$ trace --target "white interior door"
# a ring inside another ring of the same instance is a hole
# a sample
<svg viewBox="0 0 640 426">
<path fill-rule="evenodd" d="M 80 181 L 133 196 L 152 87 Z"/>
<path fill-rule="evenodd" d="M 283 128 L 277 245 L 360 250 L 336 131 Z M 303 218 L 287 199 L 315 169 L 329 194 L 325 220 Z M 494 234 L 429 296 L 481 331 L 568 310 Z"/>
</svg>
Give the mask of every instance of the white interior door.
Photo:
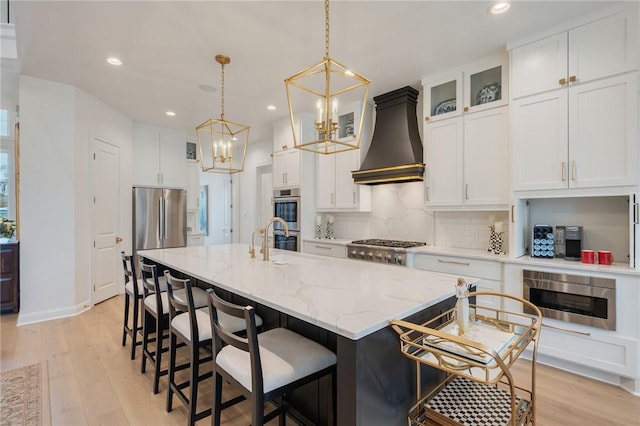
<svg viewBox="0 0 640 426">
<path fill-rule="evenodd" d="M 118 234 L 120 230 L 120 222 L 119 218 L 120 206 L 119 188 L 120 184 L 120 165 L 119 148 L 97 138 L 93 138 L 94 153 L 91 162 L 93 243 L 92 258 L 92 303 L 96 304 L 118 294 L 122 268 L 118 251 L 118 244 L 121 240 Z"/>
<path fill-rule="evenodd" d="M 233 216 L 232 203 L 233 198 L 232 189 L 232 179 L 230 175 L 217 174 L 211 173 L 204 173 L 201 177 L 201 185 L 208 185 L 208 234 L 205 238 L 206 245 L 217 244 L 227 244 L 232 242 L 232 220 Z"/>
</svg>

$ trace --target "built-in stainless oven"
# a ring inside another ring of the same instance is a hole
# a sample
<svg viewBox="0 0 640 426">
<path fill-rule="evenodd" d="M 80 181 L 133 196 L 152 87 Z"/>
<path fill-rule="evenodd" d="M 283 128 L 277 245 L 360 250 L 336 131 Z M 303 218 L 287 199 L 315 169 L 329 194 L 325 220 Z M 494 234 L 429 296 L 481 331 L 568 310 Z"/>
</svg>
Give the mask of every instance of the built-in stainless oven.
<svg viewBox="0 0 640 426">
<path fill-rule="evenodd" d="M 299 188 L 293 188 L 282 190 L 275 190 L 273 199 L 274 211 L 274 216 L 281 218 L 286 222 L 290 236 L 285 236 L 284 227 L 280 222 L 273 222 L 273 234 L 274 248 L 292 251 L 299 251 L 301 246 L 300 241 L 300 224 L 301 200 Z"/>
<path fill-rule="evenodd" d="M 523 275 L 523 297 L 538 307 L 545 317 L 611 330 L 616 330 L 616 283 L 615 279 L 524 270 Z"/>
<path fill-rule="evenodd" d="M 293 231 L 289 232 L 289 236 L 286 236 L 284 231 L 280 230 L 274 230 L 274 248 L 285 250 L 294 251 L 299 251 L 300 247 L 300 237 L 298 231 Z"/>
<path fill-rule="evenodd" d="M 279 190 L 275 190 L 273 199 L 274 211 L 274 216 L 282 218 L 287 224 L 289 231 L 300 231 L 300 204 L 301 199 L 300 195 L 299 188 L 291 188 L 293 189 Z M 283 226 L 278 222 L 274 222 L 274 230 L 282 230 Z"/>
</svg>

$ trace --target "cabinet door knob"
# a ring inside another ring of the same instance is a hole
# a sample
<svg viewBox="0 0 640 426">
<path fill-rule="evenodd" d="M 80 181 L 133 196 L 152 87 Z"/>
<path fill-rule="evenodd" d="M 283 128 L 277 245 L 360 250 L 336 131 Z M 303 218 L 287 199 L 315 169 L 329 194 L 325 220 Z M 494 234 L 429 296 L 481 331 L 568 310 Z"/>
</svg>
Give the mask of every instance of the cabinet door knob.
<svg viewBox="0 0 640 426">
<path fill-rule="evenodd" d="M 561 162 L 561 174 L 562 180 L 563 182 L 567 179 L 565 177 L 566 175 L 566 164 L 563 160 L 563 162 Z"/>
<path fill-rule="evenodd" d="M 577 80 L 575 74 L 574 76 L 570 76 L 569 78 L 569 82 L 575 82 Z"/>
<path fill-rule="evenodd" d="M 425 121 L 429 121 L 430 116 L 429 118 L 429 116 L 425 116 Z"/>
<path fill-rule="evenodd" d="M 576 179 L 576 165 L 575 161 L 572 160 L 571 163 L 571 178 L 574 182 Z"/>
<path fill-rule="evenodd" d="M 560 80 L 559 78 L 559 84 L 562 85 L 566 84 L 566 80 L 565 78 L 561 78 Z"/>
<path fill-rule="evenodd" d="M 117 244 L 122 242 L 124 240 L 120 237 L 116 237 L 115 239 L 115 243 Z"/>
<path fill-rule="evenodd" d="M 467 183 L 465 186 L 465 199 L 468 200 L 469 198 L 469 186 Z"/>
<path fill-rule="evenodd" d="M 464 107 L 464 112 L 468 112 L 469 111 L 469 107 L 467 106 Z"/>
</svg>

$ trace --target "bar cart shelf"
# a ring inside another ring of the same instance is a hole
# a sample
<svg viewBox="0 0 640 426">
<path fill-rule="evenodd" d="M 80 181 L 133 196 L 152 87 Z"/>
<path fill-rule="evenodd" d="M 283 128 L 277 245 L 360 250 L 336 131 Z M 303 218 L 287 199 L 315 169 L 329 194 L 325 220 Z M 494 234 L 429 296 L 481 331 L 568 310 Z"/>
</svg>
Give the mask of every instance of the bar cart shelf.
<svg viewBox="0 0 640 426">
<path fill-rule="evenodd" d="M 509 306 L 521 306 L 513 312 L 470 304 L 472 315 L 470 330 L 460 337 L 454 319 L 455 308 L 447 311 L 423 324 L 397 320 L 391 322 L 392 328 L 399 334 L 402 354 L 416 362 L 416 384 L 417 402 L 410 410 L 408 416 L 408 426 L 445 425 L 535 425 L 535 365 L 542 317 L 539 309 L 526 300 L 506 294 L 491 292 L 474 292 L 469 294 L 472 301 L 476 296 L 510 299 Z M 520 355 L 532 343 L 531 382 L 527 387 L 516 384 L 509 370 Z M 422 364 L 443 371 L 442 379 L 435 388 L 422 395 L 420 372 Z M 523 313 L 525 308 L 534 314 Z M 494 306 L 507 306 L 504 302 Z"/>
</svg>

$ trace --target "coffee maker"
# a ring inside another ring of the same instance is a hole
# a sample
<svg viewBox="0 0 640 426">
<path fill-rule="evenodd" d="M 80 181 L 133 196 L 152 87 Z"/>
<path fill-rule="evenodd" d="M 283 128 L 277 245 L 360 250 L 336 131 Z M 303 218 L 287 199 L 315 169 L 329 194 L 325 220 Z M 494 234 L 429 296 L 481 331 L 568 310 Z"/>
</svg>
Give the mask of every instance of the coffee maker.
<svg viewBox="0 0 640 426">
<path fill-rule="evenodd" d="M 565 248 L 565 260 L 572 260 L 577 261 L 581 260 L 582 243 L 583 235 L 583 226 L 564 226 Z"/>
</svg>

